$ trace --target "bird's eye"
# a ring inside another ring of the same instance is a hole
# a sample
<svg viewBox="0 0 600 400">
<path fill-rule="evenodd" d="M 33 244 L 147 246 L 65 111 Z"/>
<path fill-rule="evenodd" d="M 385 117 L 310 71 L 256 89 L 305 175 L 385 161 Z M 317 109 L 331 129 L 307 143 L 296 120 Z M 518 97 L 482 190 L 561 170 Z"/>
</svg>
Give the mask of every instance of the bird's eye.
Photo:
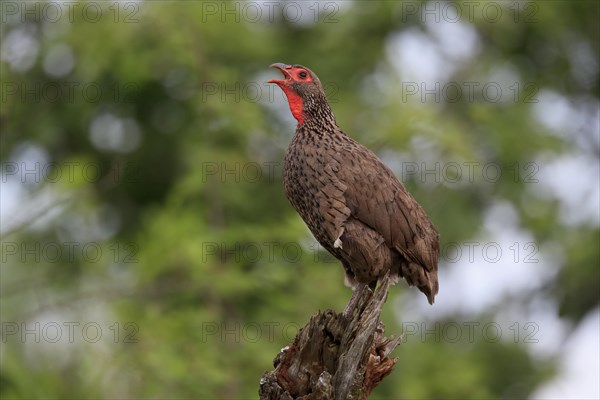
<svg viewBox="0 0 600 400">
<path fill-rule="evenodd" d="M 304 71 L 302 71 L 298 73 L 298 76 L 302 79 L 306 78 L 307 77 L 307 73 Z"/>
</svg>

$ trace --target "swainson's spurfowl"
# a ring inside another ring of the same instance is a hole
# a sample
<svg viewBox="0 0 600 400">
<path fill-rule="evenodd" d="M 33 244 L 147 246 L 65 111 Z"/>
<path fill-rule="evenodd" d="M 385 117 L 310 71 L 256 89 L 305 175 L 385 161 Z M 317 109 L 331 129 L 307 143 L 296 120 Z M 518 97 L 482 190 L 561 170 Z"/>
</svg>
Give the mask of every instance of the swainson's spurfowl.
<svg viewBox="0 0 600 400">
<path fill-rule="evenodd" d="M 345 269 L 346 283 L 353 288 L 360 284 L 368 285 L 373 289 L 389 270 L 394 282 L 403 276 L 409 284 L 419 287 L 432 305 L 438 290 L 439 235 L 422 208 L 388 167 L 371 151 L 348 136 L 339 128 L 325 95 L 321 82 L 313 72 L 304 66 L 277 63 L 270 65 L 282 72 L 284 78 L 268 81 L 279 86 L 286 94 L 291 112 L 297 121 L 296 132 L 286 153 L 284 163 L 284 184 L 287 197 L 320 244 L 339 260 Z"/>
</svg>

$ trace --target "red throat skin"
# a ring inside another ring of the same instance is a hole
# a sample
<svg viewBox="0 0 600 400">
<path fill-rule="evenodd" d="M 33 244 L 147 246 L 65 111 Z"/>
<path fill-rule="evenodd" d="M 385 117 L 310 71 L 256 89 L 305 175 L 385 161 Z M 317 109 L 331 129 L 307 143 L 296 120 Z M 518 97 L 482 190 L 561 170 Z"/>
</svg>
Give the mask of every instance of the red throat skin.
<svg viewBox="0 0 600 400">
<path fill-rule="evenodd" d="M 298 122 L 298 124 L 302 124 L 304 121 L 303 112 L 303 101 L 301 97 L 292 89 L 284 84 L 279 85 L 286 95 L 289 103 L 290 110 L 294 117 Z"/>
</svg>

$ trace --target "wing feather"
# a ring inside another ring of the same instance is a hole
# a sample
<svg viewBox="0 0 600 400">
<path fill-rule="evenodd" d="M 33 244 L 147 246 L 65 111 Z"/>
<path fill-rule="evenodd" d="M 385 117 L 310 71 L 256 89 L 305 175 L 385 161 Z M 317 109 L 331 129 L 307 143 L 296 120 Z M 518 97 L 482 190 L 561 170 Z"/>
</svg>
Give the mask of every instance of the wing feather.
<svg viewBox="0 0 600 400">
<path fill-rule="evenodd" d="M 347 168 L 341 170 L 338 177 L 341 181 L 354 183 L 347 186 L 344 194 L 353 217 L 380 233 L 389 247 L 395 249 L 410 261 L 416 262 L 431 272 L 437 271 L 437 266 L 439 254 L 439 236 L 433 225 L 421 207 L 388 167 L 375 156 L 371 151 L 357 143 L 353 153 L 346 153 L 346 157 L 361 159 L 359 169 L 355 163 L 346 162 Z"/>
</svg>

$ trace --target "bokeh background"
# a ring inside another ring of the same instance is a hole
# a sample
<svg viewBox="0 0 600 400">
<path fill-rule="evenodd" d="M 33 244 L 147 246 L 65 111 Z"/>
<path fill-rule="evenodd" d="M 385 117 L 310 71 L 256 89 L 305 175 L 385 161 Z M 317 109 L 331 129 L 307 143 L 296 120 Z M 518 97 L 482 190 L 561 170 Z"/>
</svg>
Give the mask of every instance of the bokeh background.
<svg viewBox="0 0 600 400">
<path fill-rule="evenodd" d="M 264 82 L 279 75 L 268 67 L 272 62 L 301 63 L 319 74 L 342 129 L 373 150 L 402 178 L 441 233 L 440 292 L 432 308 L 421 294 L 401 283 L 391 290 L 383 315 L 387 334 L 405 334 L 395 372 L 373 393 L 372 399 L 599 398 L 599 346 L 599 44 L 600 3 L 596 1 L 339 1 L 311 2 L 210 1 L 34 2 L 5 1 L 1 2 L 1 293 L 0 394 L 2 398 L 87 399 L 145 398 L 228 399 L 256 398 L 260 376 L 315 312 L 328 308 L 341 310 L 349 298 L 340 265 L 321 250 L 285 198 L 281 180 L 283 154 L 296 126 L 281 91 Z"/>
</svg>

